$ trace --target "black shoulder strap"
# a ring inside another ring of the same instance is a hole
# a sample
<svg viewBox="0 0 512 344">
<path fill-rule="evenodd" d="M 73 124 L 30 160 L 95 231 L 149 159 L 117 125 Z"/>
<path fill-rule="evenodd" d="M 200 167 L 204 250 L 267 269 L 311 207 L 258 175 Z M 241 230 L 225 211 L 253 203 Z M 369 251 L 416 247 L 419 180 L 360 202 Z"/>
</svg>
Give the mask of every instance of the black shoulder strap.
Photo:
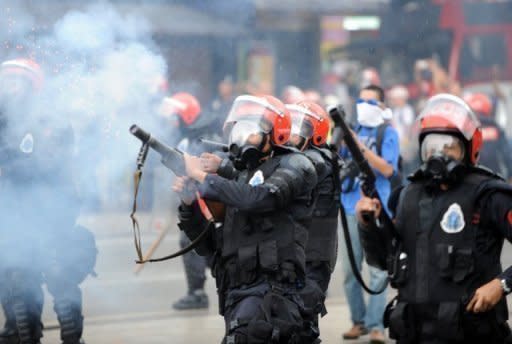
<svg viewBox="0 0 512 344">
<path fill-rule="evenodd" d="M 381 124 L 377 127 L 376 142 L 377 155 L 382 156 L 382 146 L 385 133 L 385 132 L 387 128 L 390 124 L 386 122 Z"/>
</svg>

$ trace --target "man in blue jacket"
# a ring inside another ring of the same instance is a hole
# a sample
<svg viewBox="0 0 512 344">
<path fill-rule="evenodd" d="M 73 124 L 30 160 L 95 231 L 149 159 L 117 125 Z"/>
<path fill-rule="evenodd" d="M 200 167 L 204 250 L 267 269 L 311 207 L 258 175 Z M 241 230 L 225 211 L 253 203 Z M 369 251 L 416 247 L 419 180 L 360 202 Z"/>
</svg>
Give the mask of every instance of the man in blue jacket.
<svg viewBox="0 0 512 344">
<path fill-rule="evenodd" d="M 377 175 L 376 186 L 382 200 L 386 204 L 390 194 L 391 188 L 389 179 L 398 171 L 399 148 L 399 139 L 396 130 L 383 120 L 384 102 L 384 91 L 379 86 L 369 85 L 362 89 L 356 102 L 357 112 L 357 122 L 353 133 L 364 156 Z M 342 246 L 343 254 L 342 260 L 343 266 L 345 294 L 349 305 L 353 327 L 342 335 L 344 339 L 356 339 L 370 331 L 370 339 L 372 343 L 384 343 L 385 339 L 383 328 L 383 315 L 386 303 L 386 291 L 378 295 L 370 295 L 368 305 L 365 304 L 361 287 L 358 283 L 351 269 L 347 255 Z M 362 269 L 363 253 L 357 230 L 357 221 L 355 215 L 355 206 L 361 196 L 359 182 L 356 171 L 343 180 L 341 200 L 346 212 L 351 240 L 358 270 Z M 377 290 L 387 279 L 386 272 L 370 266 L 370 288 Z M 347 149 L 343 148 L 341 153 L 347 160 L 351 158 Z M 381 141 L 377 138 L 379 130 L 385 130 Z"/>
</svg>

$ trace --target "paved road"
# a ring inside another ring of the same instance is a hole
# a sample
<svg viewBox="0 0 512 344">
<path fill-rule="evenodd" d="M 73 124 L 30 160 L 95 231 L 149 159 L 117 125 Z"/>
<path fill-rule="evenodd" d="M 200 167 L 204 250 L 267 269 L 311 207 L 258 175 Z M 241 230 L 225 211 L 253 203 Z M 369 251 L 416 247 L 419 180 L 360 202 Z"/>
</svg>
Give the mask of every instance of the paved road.
<svg viewBox="0 0 512 344">
<path fill-rule="evenodd" d="M 209 277 L 207 287 L 211 305 L 209 311 L 197 311 L 177 312 L 171 309 L 171 303 L 184 294 L 186 286 L 183 273 L 182 263 L 179 259 L 161 263 L 147 265 L 139 275 L 134 274 L 134 264 L 135 254 L 128 213 L 81 217 L 81 222 L 93 230 L 97 237 L 99 252 L 97 267 L 98 278 L 89 277 L 83 284 L 86 321 L 86 328 L 84 337 L 89 344 L 130 344 L 134 343 L 157 344 L 170 343 L 174 344 L 219 343 L 223 332 L 223 320 L 217 313 L 217 303 L 213 280 Z M 338 263 L 333 278 L 327 301 L 329 314 L 321 320 L 322 339 L 327 343 L 341 343 L 341 331 L 351 327 L 349 313 L 342 290 L 340 264 Z M 147 248 L 165 226 L 173 224 L 164 216 L 141 215 L 141 222 L 143 233 L 143 244 Z M 157 257 L 178 249 L 178 233 L 174 226 L 157 252 Z M 44 323 L 50 327 L 57 324 L 55 316 L 52 311 L 51 298 L 47 296 L 44 312 Z M 46 330 L 43 344 L 58 344 L 58 330 Z M 505 265 L 512 262 L 512 251 L 508 245 L 504 255 Z M 368 341 L 364 339 L 354 343 L 363 343 Z"/>
</svg>

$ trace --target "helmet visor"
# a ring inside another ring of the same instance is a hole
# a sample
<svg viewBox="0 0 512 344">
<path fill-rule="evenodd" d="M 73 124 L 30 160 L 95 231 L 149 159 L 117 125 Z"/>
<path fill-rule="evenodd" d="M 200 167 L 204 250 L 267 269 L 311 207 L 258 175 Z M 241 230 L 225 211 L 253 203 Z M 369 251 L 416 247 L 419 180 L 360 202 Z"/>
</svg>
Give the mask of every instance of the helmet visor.
<svg viewBox="0 0 512 344">
<path fill-rule="evenodd" d="M 272 124 L 269 118 L 269 112 L 274 113 L 277 115 L 284 116 L 284 113 L 268 102 L 266 99 L 259 97 L 247 95 L 243 95 L 236 98 L 226 119 L 224 126 L 225 130 L 232 128 L 234 123 L 242 120 L 255 122 L 259 124 L 261 128 L 265 133 L 269 133 L 272 128 Z"/>
<path fill-rule="evenodd" d="M 424 163 L 431 157 L 435 155 L 441 155 L 448 156 L 456 160 L 463 161 L 465 154 L 465 148 L 464 144 L 461 139 L 455 136 L 446 134 L 431 133 L 426 135 L 422 142 L 421 147 L 421 158 Z"/>
<path fill-rule="evenodd" d="M 309 139 L 313 136 L 314 130 L 314 126 L 311 120 L 311 116 L 306 113 L 307 109 L 305 109 L 299 106 L 293 105 L 286 105 L 286 106 L 290 112 L 292 121 L 291 135 L 296 135 L 301 137 L 305 139 Z"/>
<path fill-rule="evenodd" d="M 229 139 L 229 145 L 236 145 L 239 147 L 249 145 L 258 147 L 263 141 L 264 135 L 266 134 L 258 123 L 251 121 L 243 120 L 235 123 L 230 134 Z"/>
</svg>

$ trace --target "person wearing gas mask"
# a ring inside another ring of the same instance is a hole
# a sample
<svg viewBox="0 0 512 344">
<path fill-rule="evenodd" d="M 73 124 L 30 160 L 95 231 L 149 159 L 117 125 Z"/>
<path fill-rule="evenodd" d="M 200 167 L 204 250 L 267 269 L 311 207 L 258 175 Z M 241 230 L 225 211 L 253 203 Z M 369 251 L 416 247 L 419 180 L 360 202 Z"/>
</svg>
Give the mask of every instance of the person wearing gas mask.
<svg viewBox="0 0 512 344">
<path fill-rule="evenodd" d="M 481 151 L 482 133 L 478 118 L 463 100 L 453 95 L 439 94 L 429 99 L 418 119 L 420 130 L 419 140 L 422 165 L 410 178 L 410 184 L 395 192 L 390 199 L 389 207 L 394 215 L 395 233 L 391 238 L 381 222 L 371 220 L 378 217 L 383 208 L 378 200 L 362 197 L 356 207 L 362 244 L 369 264 L 392 271 L 391 283 L 398 291 L 398 297 L 388 306 L 386 317 L 390 330 L 390 336 L 400 343 L 503 343 L 510 332 L 507 322 L 508 312 L 505 297 L 512 289 L 512 267 L 502 271 L 500 260 L 504 239 L 512 242 L 512 188 L 491 171 L 476 165 Z M 393 252 L 386 252 L 386 240 L 395 240 Z"/>
<path fill-rule="evenodd" d="M 384 102 L 384 92 L 379 86 L 369 85 L 362 89 L 356 102 L 357 110 L 357 124 L 354 129 L 354 136 L 365 158 L 376 173 L 376 187 L 381 199 L 387 200 L 391 191 L 390 179 L 398 170 L 399 148 L 399 140 L 396 130 L 391 126 L 384 123 L 383 113 L 385 109 Z M 363 291 L 351 269 L 345 247 L 341 244 L 344 281 L 344 287 L 351 314 L 352 328 L 343 334 L 344 339 L 356 339 L 370 331 L 370 339 L 375 343 L 382 343 L 385 339 L 383 328 L 382 317 L 386 303 L 386 291 L 378 295 L 370 295 L 367 307 L 363 298 Z M 344 171 L 350 171 L 342 182 L 341 200 L 346 212 L 350 237 L 345 240 L 351 240 L 358 269 L 362 269 L 363 254 L 358 235 L 355 213 L 355 206 L 361 195 L 359 180 L 357 176 L 359 172 L 355 164 L 351 159 L 347 149 L 343 148 L 341 152 L 342 157 L 349 162 Z M 370 288 L 376 290 L 388 280 L 386 272 L 370 266 Z M 379 134 L 381 126 L 385 126 L 381 136 Z"/>
<path fill-rule="evenodd" d="M 509 183 L 512 183 L 512 161 L 511 148 L 503 130 L 492 117 L 493 109 L 493 105 L 490 98 L 486 95 L 482 93 L 474 93 L 466 96 L 464 99 L 467 103 L 478 116 L 482 126 L 482 135 L 484 144 L 480 156 L 479 163 L 508 179 Z"/>
<path fill-rule="evenodd" d="M 171 125 L 172 131 L 171 138 L 180 138 L 176 142 L 177 148 L 182 151 L 194 155 L 200 155 L 205 149 L 197 139 L 201 137 L 219 142 L 221 138 L 220 133 L 211 132 L 212 125 L 218 126 L 218 123 L 212 123 L 217 117 L 208 118 L 202 114 L 201 107 L 198 99 L 189 93 L 179 92 L 170 97 L 165 98 L 162 105 L 161 114 L 167 123 Z M 194 250 L 182 255 L 188 290 L 187 294 L 171 305 L 176 310 L 204 309 L 209 307 L 208 295 L 205 293 L 204 288 L 206 280 L 206 269 L 208 265 L 207 258 L 199 255 Z M 190 239 L 181 231 L 179 244 L 181 248 L 187 247 L 190 243 Z"/>
<path fill-rule="evenodd" d="M 324 303 L 325 297 L 336 262 L 337 257 L 338 241 L 337 229 L 338 223 L 340 183 L 338 178 L 339 174 L 338 158 L 337 153 L 332 151 L 327 145 L 327 137 L 330 131 L 330 117 L 322 107 L 312 101 L 302 101 L 295 104 L 287 104 L 287 109 L 291 112 L 292 122 L 291 134 L 288 144 L 303 152 L 312 161 L 317 173 L 317 183 L 314 193 L 315 199 L 312 222 L 309 228 L 308 242 L 306 248 L 306 286 L 300 291 L 306 308 L 307 320 L 306 328 L 310 328 L 315 335 L 319 336 L 318 314 L 325 315 L 326 311 Z"/>
<path fill-rule="evenodd" d="M 80 344 L 83 327 L 82 297 L 79 285 L 93 270 L 96 257 L 95 241 L 92 232 L 75 224 L 80 210 L 80 204 L 75 190 L 71 171 L 73 143 L 73 133 L 69 124 L 63 119 L 41 113 L 41 108 L 48 112 L 49 104 L 45 103 L 42 89 L 44 80 L 42 70 L 36 62 L 26 59 L 13 59 L 2 63 L 0 69 L 0 107 L 1 133 L 0 148 L 2 152 L 0 163 L 0 209 L 2 221 L 0 249 L 2 256 L 0 260 L 0 297 L 6 320 L 4 327 L 0 332 L 0 343 L 39 343 L 42 336 L 41 314 L 43 305 L 42 283 L 46 283 L 54 301 L 54 308 L 60 325 L 62 342 L 66 344 Z"/>
<path fill-rule="evenodd" d="M 309 159 L 300 153 L 291 151 L 285 145 L 290 135 L 291 121 L 290 115 L 283 103 L 271 96 L 257 96 L 243 95 L 236 98 L 224 126 L 229 133 L 230 156 L 239 172 L 233 180 L 204 172 L 199 158 L 185 155 L 185 160 L 188 177 L 177 179 L 173 189 L 180 194 L 182 201 L 179 209 L 180 217 L 179 226 L 191 240 L 195 239 L 201 229 L 205 227 L 205 219 L 201 216 L 199 203 L 192 198 L 196 189 L 204 200 L 219 201 L 227 206 L 223 224 L 217 223 L 195 249 L 200 255 L 214 255 L 213 275 L 216 279 L 219 298 L 220 314 L 224 316 L 226 328 L 223 343 L 299 343 L 301 339 L 303 303 L 298 293 L 305 284 L 305 251 L 307 232 L 311 219 L 312 191 L 316 184 L 315 168 Z M 308 337 L 305 342 L 312 342 Z"/>
</svg>

